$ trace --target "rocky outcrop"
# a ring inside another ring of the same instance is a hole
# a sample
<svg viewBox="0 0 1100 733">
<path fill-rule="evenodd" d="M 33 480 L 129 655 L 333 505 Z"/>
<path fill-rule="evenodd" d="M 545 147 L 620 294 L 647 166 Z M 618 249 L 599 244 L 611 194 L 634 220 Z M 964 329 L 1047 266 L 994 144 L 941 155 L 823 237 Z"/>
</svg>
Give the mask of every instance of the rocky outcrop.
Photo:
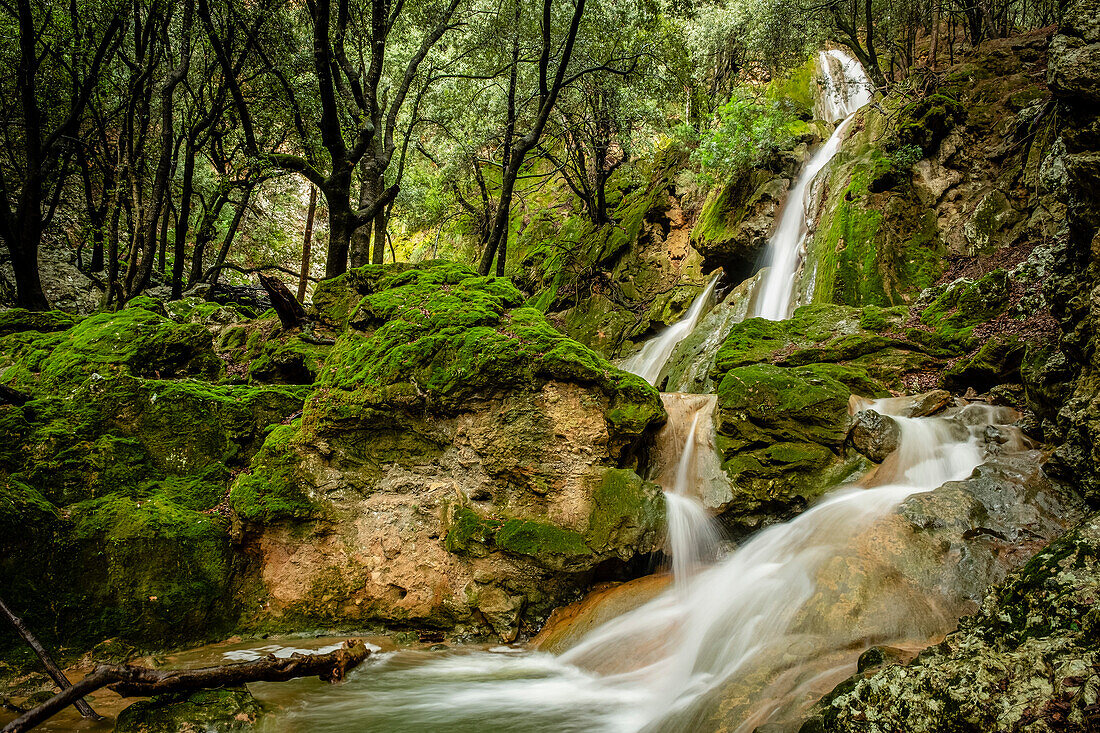
<svg viewBox="0 0 1100 733">
<path fill-rule="evenodd" d="M 618 371 L 593 352 L 553 330 L 538 311 L 522 307 L 523 297 L 507 280 L 478 277 L 462 265 L 363 268 L 326 283 L 318 295 L 330 321 L 348 324 L 327 358 L 300 419 L 272 431 L 249 468 L 235 483 L 229 497 L 260 563 L 258 594 L 262 622 L 288 625 L 385 623 L 496 632 L 508 641 L 579 589 L 601 568 L 608 571 L 655 547 L 664 512 L 658 490 L 631 471 L 640 447 L 665 416 L 656 392 L 640 378 Z M 334 316 L 334 303 L 353 304 L 344 316 Z"/>
<path fill-rule="evenodd" d="M 850 305 L 911 303 L 923 289 L 936 284 L 942 277 L 977 276 L 997 266 L 1010 268 L 1025 259 L 1034 247 L 1053 238 L 1062 218 L 1043 196 L 1047 185 L 1043 162 L 1055 144 L 1049 91 L 1041 80 L 1047 67 L 1047 33 L 1040 32 L 987 42 L 942 75 L 918 82 L 927 90 L 918 96 L 891 95 L 859 112 L 851 133 L 823 178 L 824 206 L 805 262 L 806 273 L 802 302 L 830 302 Z M 1030 282 L 1029 291 L 1040 292 L 1040 280 Z"/>
<path fill-rule="evenodd" d="M 1100 27 L 1096 21 L 1100 6 L 1095 0 L 1079 0 L 1066 12 L 1061 29 L 1050 45 L 1052 58 L 1048 80 L 1056 98 L 1061 122 L 1055 154 L 1044 165 L 1052 197 L 1060 201 L 1065 215 L 1065 227 L 1055 251 L 1053 275 L 1046 283 L 1046 290 L 1063 331 L 1059 352 L 1052 351 L 1037 376 L 1053 400 L 1052 413 L 1045 424 L 1053 442 L 1061 443 L 1054 456 L 1055 468 L 1068 479 L 1076 482 L 1094 504 L 1100 501 L 1100 356 L 1097 344 L 1100 332 L 1100 264 L 1096 252 L 1100 215 L 1096 204 L 1100 190 L 1100 135 L 1096 134 L 1100 116 L 1096 111 L 1096 77 L 1091 76 L 1100 62 Z"/>
<path fill-rule="evenodd" d="M 987 596 L 978 614 L 967 618 L 941 643 L 927 649 L 908 665 L 889 665 L 845 682 L 827 698 L 817 730 L 883 732 L 904 729 L 918 733 L 948 730 L 997 731 L 1017 730 L 1036 731 L 1090 730 L 1095 725 L 1100 707 L 1100 661 L 1096 652 L 1100 590 L 1100 519 L 1094 516 L 1034 556 L 1025 566 Z"/>
<path fill-rule="evenodd" d="M 265 429 L 299 410 L 306 393 L 300 388 L 218 384 L 225 366 L 214 351 L 211 333 L 201 324 L 180 324 L 140 305 L 156 306 L 152 301 L 114 313 L 100 313 L 58 332 L 54 320 L 0 338 L 0 380 L 32 397 L 23 405 L 0 405 L 0 525 L 0 581 L 29 623 L 49 639 L 55 635 L 73 648 L 87 647 L 111 636 L 160 647 L 205 639 L 230 629 L 239 608 L 232 599 L 241 561 L 235 553 L 223 502 L 233 473 L 244 467 L 263 439 Z"/>
</svg>

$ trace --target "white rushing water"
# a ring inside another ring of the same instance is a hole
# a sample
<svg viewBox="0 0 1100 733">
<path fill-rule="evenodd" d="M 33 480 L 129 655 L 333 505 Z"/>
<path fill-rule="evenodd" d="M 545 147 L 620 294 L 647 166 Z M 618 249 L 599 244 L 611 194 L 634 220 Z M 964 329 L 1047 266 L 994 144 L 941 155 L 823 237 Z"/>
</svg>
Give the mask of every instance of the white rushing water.
<svg viewBox="0 0 1100 733">
<path fill-rule="evenodd" d="M 975 437 L 981 429 L 937 418 L 895 418 L 901 426 L 900 448 L 876 472 L 876 486 L 840 488 L 794 519 L 760 531 L 740 548 L 713 564 L 704 564 L 718 554 L 717 535 L 706 528 L 693 508 L 681 513 L 670 551 L 684 553 L 675 585 L 655 599 L 596 628 L 560 656 L 525 651 L 518 654 L 400 652 L 378 655 L 343 685 L 327 690 L 279 721 L 278 731 L 693 731 L 702 729 L 701 718 L 729 686 L 753 680 L 754 712 L 738 724 L 749 732 L 774 711 L 770 699 L 785 701 L 833 670 L 831 656 L 848 654 L 870 639 L 905 637 L 928 632 L 902 602 L 895 608 L 858 623 L 829 611 L 851 596 L 865 604 L 878 593 L 886 600 L 875 608 L 894 608 L 889 584 L 882 577 L 844 576 L 841 591 L 821 583 L 830 563 L 848 552 L 859 533 L 890 512 L 907 497 L 968 476 L 983 459 Z M 693 421 L 687 432 L 686 455 L 705 410 L 682 412 Z M 691 495 L 669 490 L 673 515 L 678 501 Z M 675 474 L 689 477 L 692 469 L 678 465 Z"/>
<path fill-rule="evenodd" d="M 728 480 L 722 470 L 714 445 L 713 414 L 718 401 L 714 395 L 699 395 L 664 393 L 662 398 L 670 419 L 657 439 L 657 470 L 654 478 L 663 487 L 666 504 L 667 528 L 666 548 L 672 559 L 673 578 L 677 586 L 682 586 L 698 571 L 714 560 L 722 536 L 718 525 L 703 502 L 708 498 L 715 504 L 730 499 Z M 715 500 L 714 493 L 725 493 Z"/>
<path fill-rule="evenodd" d="M 664 487 L 668 519 L 666 551 L 672 557 L 673 585 L 652 600 L 592 630 L 561 656 L 503 648 L 474 652 L 394 652 L 376 655 L 341 685 L 307 698 L 268 729 L 283 731 L 356 731 L 482 733 L 489 730 L 513 733 L 697 731 L 713 697 L 744 679 L 752 691 L 736 693 L 753 701 L 737 724 L 748 732 L 829 674 L 836 655 L 850 664 L 851 651 L 875 636 L 894 638 L 925 630 L 901 603 L 895 613 L 870 619 L 870 630 L 854 631 L 848 618 L 835 621 L 828 612 L 832 590 L 819 577 L 859 534 L 909 496 L 969 475 L 981 460 L 980 450 L 961 423 L 900 417 L 901 447 L 875 472 L 871 487 L 840 488 L 791 521 L 765 529 L 722 559 L 722 536 L 707 508 L 729 499 L 729 486 L 716 452 L 713 419 L 715 395 L 664 394 L 669 420 L 657 441 L 654 479 Z M 827 88 L 821 104 L 825 117 L 841 124 L 807 164 L 792 189 L 775 235 L 770 242 L 770 268 L 744 302 L 755 301 L 754 314 L 774 319 L 787 318 L 814 202 L 816 178 L 838 149 L 856 110 L 871 98 L 860 66 L 838 50 L 820 55 Z M 715 276 L 683 316 L 620 365 L 655 384 L 676 346 L 696 328 L 711 302 L 717 280 Z M 884 592 L 881 579 L 853 577 L 840 585 L 868 599 Z M 874 408 L 889 412 L 890 403 L 873 403 Z"/>
<path fill-rule="evenodd" d="M 683 317 L 660 333 L 645 342 L 640 350 L 626 359 L 619 365 L 622 369 L 643 377 L 651 384 L 655 383 L 663 367 L 677 344 L 692 332 L 710 304 L 719 277 L 714 276 L 701 294 L 697 297 Z"/>
<path fill-rule="evenodd" d="M 818 59 L 825 78 L 825 89 L 820 104 L 829 122 L 840 122 L 824 144 L 814 152 L 799 174 L 787 196 L 776 228 L 768 243 L 765 253 L 766 268 L 752 315 L 773 320 L 781 320 L 789 317 L 792 310 L 794 293 L 807 242 L 812 233 L 820 194 L 819 175 L 837 153 L 858 110 L 871 101 L 871 85 L 859 63 L 840 50 L 822 51 Z"/>
</svg>

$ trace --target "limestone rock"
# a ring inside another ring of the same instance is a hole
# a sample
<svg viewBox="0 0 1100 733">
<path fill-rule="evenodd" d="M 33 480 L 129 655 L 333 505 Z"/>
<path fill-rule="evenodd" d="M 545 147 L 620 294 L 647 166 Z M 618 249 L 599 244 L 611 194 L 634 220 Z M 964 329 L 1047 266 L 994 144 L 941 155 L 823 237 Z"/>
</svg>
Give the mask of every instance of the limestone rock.
<svg viewBox="0 0 1100 733">
<path fill-rule="evenodd" d="M 849 439 L 854 447 L 861 453 L 876 463 L 880 463 L 897 448 L 900 437 L 900 430 L 896 421 L 873 410 L 862 410 L 855 415 L 849 435 Z"/>
<path fill-rule="evenodd" d="M 523 297 L 507 280 L 479 277 L 462 265 L 362 267 L 320 290 L 328 320 L 345 329 L 329 353 L 300 420 L 272 431 L 246 473 L 235 482 L 229 498 L 259 556 L 265 623 L 359 624 L 371 621 L 490 631 L 509 641 L 577 589 L 599 564 L 625 562 L 656 547 L 664 509 L 657 486 L 642 481 L 631 468 L 637 450 L 665 417 L 656 391 L 639 378 L 616 370 L 595 353 L 551 329 L 539 312 L 522 307 Z M 345 318 L 338 309 L 355 302 Z"/>
</svg>

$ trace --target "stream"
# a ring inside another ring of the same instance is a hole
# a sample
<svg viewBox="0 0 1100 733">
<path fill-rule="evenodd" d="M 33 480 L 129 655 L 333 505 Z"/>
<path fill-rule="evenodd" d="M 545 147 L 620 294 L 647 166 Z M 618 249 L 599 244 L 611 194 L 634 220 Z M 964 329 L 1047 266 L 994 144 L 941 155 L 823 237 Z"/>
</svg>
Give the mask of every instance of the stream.
<svg viewBox="0 0 1100 733">
<path fill-rule="evenodd" d="M 714 445 L 715 395 L 663 394 L 670 420 L 659 437 L 652 477 L 664 488 L 668 517 L 666 555 L 670 557 L 673 582 L 648 600 L 579 636 L 559 655 L 512 646 L 378 652 L 343 684 L 323 691 L 312 682 L 254 687 L 257 696 L 281 703 L 285 711 L 268 722 L 268 730 L 293 731 L 470 732 L 694 731 L 709 728 L 716 711 L 739 732 L 799 711 L 854 670 L 855 656 L 869 644 L 883 640 L 917 647 L 952 625 L 954 619 L 937 613 L 923 616 L 904 603 L 890 604 L 891 584 L 875 573 L 855 574 L 840 584 L 822 581 L 836 558 L 851 552 L 861 533 L 910 496 L 968 476 L 984 459 L 977 439 L 984 427 L 1003 416 L 992 410 L 968 429 L 943 418 L 896 418 L 901 428 L 900 446 L 882 467 L 859 483 L 839 487 L 794 520 L 765 529 L 731 552 L 703 501 L 704 496 L 729 492 Z M 818 200 L 820 175 L 839 149 L 856 110 L 871 99 L 860 65 L 840 52 L 828 50 L 819 57 L 827 78 L 823 116 L 837 125 L 833 133 L 810 157 L 791 189 L 752 295 L 752 314 L 776 320 L 789 317 Z M 684 315 L 620 365 L 654 383 L 677 345 L 703 324 L 716 294 L 715 276 Z M 846 616 L 828 612 L 854 593 L 867 601 L 880 596 L 887 611 L 853 629 Z M 894 406 L 884 401 L 873 406 L 888 415 Z M 732 695 L 737 710 L 724 710 Z"/>
</svg>

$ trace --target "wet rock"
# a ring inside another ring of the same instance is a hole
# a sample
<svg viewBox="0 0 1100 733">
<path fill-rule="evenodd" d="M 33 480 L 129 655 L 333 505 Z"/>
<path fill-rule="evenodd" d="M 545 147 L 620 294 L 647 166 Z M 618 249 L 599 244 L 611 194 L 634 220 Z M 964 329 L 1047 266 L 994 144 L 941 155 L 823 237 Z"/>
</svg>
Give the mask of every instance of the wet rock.
<svg viewBox="0 0 1100 733">
<path fill-rule="evenodd" d="M 710 268 L 721 266 L 736 280 L 751 275 L 770 236 L 791 181 L 789 177 L 764 169 L 757 169 L 719 188 L 709 196 L 692 231 L 692 243 L 703 255 Z"/>
<path fill-rule="evenodd" d="M 244 686 L 215 690 L 208 690 L 191 693 L 161 695 L 135 703 L 124 709 L 119 715 L 114 729 L 115 733 L 223 733 L 252 730 L 265 712 L 265 708 Z"/>
<path fill-rule="evenodd" d="M 900 429 L 894 420 L 873 410 L 862 410 L 855 415 L 848 438 L 855 449 L 876 463 L 880 463 L 891 453 L 898 448 L 900 437 Z"/>
<path fill-rule="evenodd" d="M 942 644 L 926 649 L 910 665 L 888 666 L 869 677 L 839 688 L 822 713 L 825 731 L 890 731 L 904 729 L 920 733 L 947 730 L 995 731 L 1012 730 L 1088 730 L 1095 706 L 1100 698 L 1096 638 L 1100 613 L 1096 603 L 1100 596 L 1100 519 L 1096 515 L 1041 551 L 986 597 L 978 614 L 964 619 Z"/>
</svg>

